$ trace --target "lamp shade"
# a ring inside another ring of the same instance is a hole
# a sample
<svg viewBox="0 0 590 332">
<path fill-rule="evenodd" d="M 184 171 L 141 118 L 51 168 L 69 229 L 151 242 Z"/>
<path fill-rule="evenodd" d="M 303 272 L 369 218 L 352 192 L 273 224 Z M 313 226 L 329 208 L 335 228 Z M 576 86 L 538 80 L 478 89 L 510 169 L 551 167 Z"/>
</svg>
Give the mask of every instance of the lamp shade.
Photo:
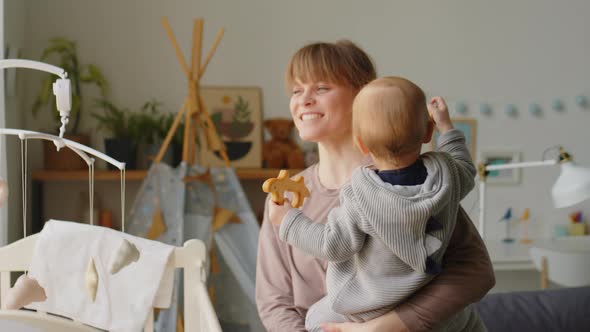
<svg viewBox="0 0 590 332">
<path fill-rule="evenodd" d="M 590 198 L 590 169 L 577 166 L 570 161 L 561 164 L 561 172 L 552 189 L 552 196 L 555 207 L 560 208 L 570 206 Z"/>
</svg>

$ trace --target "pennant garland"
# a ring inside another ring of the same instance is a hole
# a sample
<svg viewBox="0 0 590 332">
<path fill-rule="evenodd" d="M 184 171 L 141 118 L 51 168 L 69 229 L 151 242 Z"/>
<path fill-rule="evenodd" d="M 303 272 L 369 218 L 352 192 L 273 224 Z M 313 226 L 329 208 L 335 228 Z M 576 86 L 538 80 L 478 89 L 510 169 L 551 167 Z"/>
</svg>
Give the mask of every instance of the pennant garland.
<svg viewBox="0 0 590 332">
<path fill-rule="evenodd" d="M 516 118 L 521 113 L 525 111 L 525 110 L 521 110 L 514 104 L 508 104 L 502 107 L 498 107 L 494 108 L 490 103 L 479 103 L 474 109 L 480 114 L 486 116 L 491 116 L 498 110 L 503 112 L 508 118 Z M 542 116 L 543 112 L 550 110 L 560 113 L 565 111 L 567 108 L 566 103 L 563 99 L 557 98 L 551 101 L 549 107 L 544 107 L 540 104 L 536 102 L 529 103 L 526 110 L 533 117 L 538 117 Z M 574 98 L 574 104 L 576 105 L 570 108 L 576 108 L 583 110 L 590 110 L 590 104 L 587 96 L 583 95 L 579 95 Z M 459 100 L 455 103 L 454 110 L 457 113 L 461 115 L 467 115 L 471 109 L 466 101 Z"/>
</svg>

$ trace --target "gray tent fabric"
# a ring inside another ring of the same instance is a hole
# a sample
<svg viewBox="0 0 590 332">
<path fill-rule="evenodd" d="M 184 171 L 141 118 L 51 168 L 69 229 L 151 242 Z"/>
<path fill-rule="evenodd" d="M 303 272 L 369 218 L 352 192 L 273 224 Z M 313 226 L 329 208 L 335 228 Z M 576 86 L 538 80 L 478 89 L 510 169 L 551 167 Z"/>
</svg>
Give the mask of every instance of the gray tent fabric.
<svg viewBox="0 0 590 332">
<path fill-rule="evenodd" d="M 227 265 L 228 269 L 221 269 L 218 278 L 227 282 L 218 285 L 223 287 L 216 287 L 216 305 L 221 317 L 227 310 L 231 310 L 230 315 L 237 315 L 242 320 L 247 317 L 250 327 L 250 331 L 265 331 L 259 318 L 255 302 L 255 282 L 258 239 L 260 228 L 257 220 L 233 168 L 210 168 L 215 191 L 218 207 L 233 211 L 239 217 L 240 223 L 229 223 L 214 233 L 214 242 L 219 253 L 218 258 Z M 235 296 L 235 284 L 231 279 L 236 280 L 245 298 Z M 223 271 L 231 270 L 231 275 L 224 276 Z M 227 287 L 232 284 L 234 287 Z"/>
<path fill-rule="evenodd" d="M 255 305 L 255 290 L 256 260 L 259 231 L 259 225 L 233 168 L 211 168 L 212 176 L 216 191 L 218 206 L 232 211 L 237 214 L 241 222 L 237 224 L 233 223 L 226 225 L 214 234 L 215 241 L 223 257 L 226 261 L 230 269 L 236 277 L 241 286 L 251 303 Z"/>
<path fill-rule="evenodd" d="M 222 268 L 220 273 L 210 275 L 209 282 L 215 289 L 215 299 L 214 304 L 220 321 L 236 322 L 249 325 L 249 331 L 263 331 L 256 309 L 254 295 L 256 259 L 259 225 L 233 168 L 210 168 L 213 187 L 199 179 L 184 184 L 183 178 L 187 175 L 191 176 L 204 174 L 208 169 L 195 164 L 189 168 L 182 162 L 176 170 L 162 163 L 152 165 L 139 191 L 128 219 L 128 233 L 144 237 L 149 230 L 158 197 L 166 226 L 166 231 L 157 240 L 180 247 L 186 240 L 195 238 L 204 241 L 208 248 L 215 242 L 215 252 Z M 181 289 L 175 287 L 172 307 L 168 310 L 161 311 L 155 325 L 156 331 L 176 331 L 177 304 L 182 302 Z M 213 210 L 215 206 L 233 211 L 238 216 L 241 222 L 226 225 L 212 235 Z M 180 276 L 177 272 L 175 281 L 179 281 Z"/>
<path fill-rule="evenodd" d="M 186 189 L 184 215 L 184 240 L 195 239 L 199 239 L 205 242 L 207 248 L 211 248 L 212 238 L 212 214 L 215 202 L 213 189 L 208 184 L 202 181 L 191 181 L 186 184 Z M 189 169 L 189 176 L 196 176 L 205 174 L 207 170 L 200 166 L 194 166 Z"/>
<path fill-rule="evenodd" d="M 150 228 L 158 200 L 167 226 L 166 232 L 156 240 L 172 245 L 178 246 L 183 244 L 184 236 L 184 217 L 185 185 L 182 179 L 185 177 L 187 170 L 186 164 L 182 163 L 175 169 L 165 164 L 160 163 L 151 166 L 146 177 L 139 190 L 127 221 L 126 232 L 139 236 L 145 236 Z"/>
<path fill-rule="evenodd" d="M 183 162 L 175 169 L 163 163 L 158 163 L 151 166 L 145 179 L 140 188 L 133 205 L 127 223 L 127 232 L 134 235 L 145 237 L 149 230 L 158 201 L 166 223 L 166 232 L 155 240 L 175 246 L 182 246 L 184 242 L 184 218 L 185 196 L 185 185 L 183 179 L 187 172 L 187 165 Z M 173 291 L 172 305 L 169 309 L 161 312 L 157 319 L 154 327 L 156 331 L 176 331 L 179 289 L 175 287 Z M 175 285 L 179 285 L 180 271 L 175 272 Z"/>
</svg>

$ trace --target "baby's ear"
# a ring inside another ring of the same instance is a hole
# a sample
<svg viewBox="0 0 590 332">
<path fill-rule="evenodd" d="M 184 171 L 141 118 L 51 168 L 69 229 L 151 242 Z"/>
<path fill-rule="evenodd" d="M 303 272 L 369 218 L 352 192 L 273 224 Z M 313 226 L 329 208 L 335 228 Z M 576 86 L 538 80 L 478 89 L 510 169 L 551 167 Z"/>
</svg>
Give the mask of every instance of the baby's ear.
<svg viewBox="0 0 590 332">
<path fill-rule="evenodd" d="M 365 155 L 369 154 L 370 153 L 369 149 L 365 146 L 360 137 L 356 136 L 354 137 L 354 141 L 358 149 Z"/>
<path fill-rule="evenodd" d="M 425 136 L 423 140 L 423 143 L 429 143 L 432 139 L 434 128 L 434 122 L 431 118 L 428 122 L 427 128 Z"/>
</svg>

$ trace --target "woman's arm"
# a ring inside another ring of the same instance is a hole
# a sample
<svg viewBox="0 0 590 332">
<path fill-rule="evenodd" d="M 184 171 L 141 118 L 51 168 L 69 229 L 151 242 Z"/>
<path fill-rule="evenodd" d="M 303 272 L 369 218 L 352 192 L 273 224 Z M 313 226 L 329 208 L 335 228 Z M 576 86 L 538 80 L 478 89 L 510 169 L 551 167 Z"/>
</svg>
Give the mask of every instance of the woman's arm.
<svg viewBox="0 0 590 332">
<path fill-rule="evenodd" d="M 332 323 L 322 324 L 321 326 L 324 332 L 410 332 L 410 331 L 394 310 L 390 312 L 365 323 L 342 323 L 336 324 Z"/>
<path fill-rule="evenodd" d="M 401 319 L 411 331 L 425 331 L 430 330 L 440 322 L 444 321 L 470 304 L 478 301 L 496 284 L 492 265 L 486 247 L 469 217 L 460 206 L 458 213 L 457 222 L 452 237 L 443 259 L 443 272 L 424 287 L 395 309 Z"/>
<path fill-rule="evenodd" d="M 266 329 L 270 332 L 278 331 L 282 332 L 287 331 L 305 331 L 304 314 L 295 308 L 293 297 L 290 271 L 288 263 L 288 256 L 287 245 L 278 239 L 277 231 L 268 218 L 268 207 L 265 205 L 264 218 L 259 237 L 256 280 L 256 303 L 260 317 Z"/>
</svg>

